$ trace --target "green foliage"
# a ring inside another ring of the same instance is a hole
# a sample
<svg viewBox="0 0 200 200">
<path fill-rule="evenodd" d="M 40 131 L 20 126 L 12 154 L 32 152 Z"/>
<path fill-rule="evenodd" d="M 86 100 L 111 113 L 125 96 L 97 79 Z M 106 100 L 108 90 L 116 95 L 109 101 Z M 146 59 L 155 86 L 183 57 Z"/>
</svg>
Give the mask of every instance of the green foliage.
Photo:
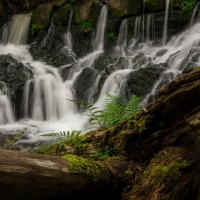
<svg viewBox="0 0 200 200">
<path fill-rule="evenodd" d="M 125 119 L 129 118 L 133 115 L 138 114 L 136 113 L 140 112 L 141 108 L 141 100 L 143 100 L 139 97 L 133 94 L 130 101 L 128 103 L 124 109 L 124 114 L 123 119 Z"/>
<path fill-rule="evenodd" d="M 54 133 L 41 134 L 40 136 L 49 137 L 53 137 L 57 139 L 58 140 L 72 140 L 72 141 L 80 135 L 81 131 L 73 130 L 74 131 L 69 132 L 71 131 L 66 131 L 68 132 L 65 131 Z"/>
<path fill-rule="evenodd" d="M 93 105 L 84 101 L 76 99 L 66 99 L 73 102 L 77 104 L 79 107 L 87 110 L 87 115 L 90 117 L 89 122 L 90 125 L 95 125 L 97 124 L 101 126 L 102 128 L 103 126 L 101 118 L 101 112 L 103 111 L 99 110 L 98 111 L 98 107 L 96 107 Z"/>
<path fill-rule="evenodd" d="M 87 22 L 85 22 L 78 25 L 78 26 L 81 30 L 82 31 L 86 32 L 90 31 L 93 27 L 93 23 Z"/>
<path fill-rule="evenodd" d="M 100 111 L 98 107 L 93 106 L 93 105 L 81 100 L 73 99 L 75 100 L 66 99 L 75 103 L 79 106 L 87 110 L 89 112 L 85 113 L 90 117 L 89 122 L 90 125 L 98 125 L 102 128 L 109 128 L 117 125 L 124 121 L 126 119 L 139 112 L 141 108 L 141 98 L 136 96 L 137 95 L 133 95 L 131 99 L 128 103 L 126 107 L 125 104 L 125 99 L 119 96 L 114 95 L 110 94 L 107 93 L 104 101 L 105 107 L 105 109 L 101 110 Z"/>
<path fill-rule="evenodd" d="M 111 155 L 112 157 L 113 151 L 114 150 L 110 148 L 104 151 L 91 151 L 90 153 L 92 157 L 96 160 L 105 160 L 109 158 Z"/>
<path fill-rule="evenodd" d="M 122 97 L 110 94 L 106 94 L 106 97 L 104 101 L 105 105 L 105 109 L 101 111 L 101 116 L 100 121 L 101 119 L 101 124 L 103 124 L 103 126 L 108 128 L 116 125 L 122 122 L 123 120 L 122 116 L 124 115 L 124 103 L 125 99 L 122 98 Z"/>
<path fill-rule="evenodd" d="M 192 13 L 196 3 L 196 0 L 183 0 L 183 1 L 180 7 L 182 11 L 182 13 L 189 17 L 190 17 Z"/>
<path fill-rule="evenodd" d="M 68 141 L 74 148 L 74 153 L 78 155 L 79 155 L 80 151 L 80 146 L 81 148 L 82 141 L 79 137 L 81 133 L 81 131 L 74 130 L 72 131 L 67 131 L 66 133 L 66 131 L 55 133 L 50 133 L 39 135 L 42 136 L 47 137 L 51 137 L 56 139 L 56 141 L 60 142 L 68 140 Z"/>
<path fill-rule="evenodd" d="M 9 140 L 8 138 L 6 141 L 6 148 L 12 150 L 10 149 L 14 150 L 18 150 L 19 149 L 14 146 L 15 144 L 22 135 L 26 132 L 27 128 L 25 129 L 19 133 L 14 136 L 13 139 Z"/>
<path fill-rule="evenodd" d="M 33 36 L 35 32 L 38 27 L 38 25 L 36 24 L 32 24 L 31 31 L 31 32 Z"/>
<path fill-rule="evenodd" d="M 110 32 L 107 37 L 108 37 L 109 40 L 115 40 L 116 38 L 115 34 L 112 32 Z"/>
</svg>

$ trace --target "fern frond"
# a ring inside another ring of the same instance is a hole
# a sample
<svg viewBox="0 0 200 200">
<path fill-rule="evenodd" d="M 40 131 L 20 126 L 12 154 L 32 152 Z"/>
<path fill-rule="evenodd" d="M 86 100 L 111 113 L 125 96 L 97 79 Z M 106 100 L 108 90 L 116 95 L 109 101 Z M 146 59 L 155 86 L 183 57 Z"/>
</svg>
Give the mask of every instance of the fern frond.
<svg viewBox="0 0 200 200">
<path fill-rule="evenodd" d="M 124 110 L 124 114 L 123 119 L 125 119 L 129 118 L 134 115 L 138 113 L 141 109 L 142 108 L 141 101 L 142 101 L 141 97 L 139 97 L 133 94 L 130 101 L 129 101 Z"/>
<path fill-rule="evenodd" d="M 81 131 L 73 130 L 74 131 L 69 132 L 71 131 L 65 131 L 54 133 L 41 134 L 40 136 L 47 137 L 52 137 L 57 139 L 57 140 L 61 139 L 59 140 L 73 140 L 73 139 L 78 137 L 81 133 Z"/>
</svg>

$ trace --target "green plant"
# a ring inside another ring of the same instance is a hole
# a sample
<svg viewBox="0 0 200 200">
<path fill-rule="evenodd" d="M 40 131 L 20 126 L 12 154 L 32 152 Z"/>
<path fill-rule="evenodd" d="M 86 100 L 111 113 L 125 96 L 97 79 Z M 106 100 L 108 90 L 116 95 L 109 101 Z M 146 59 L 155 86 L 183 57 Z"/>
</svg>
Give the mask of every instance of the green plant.
<svg viewBox="0 0 200 200">
<path fill-rule="evenodd" d="M 108 37 L 109 40 L 115 40 L 116 38 L 115 34 L 112 32 L 110 32 L 107 37 Z"/>
<path fill-rule="evenodd" d="M 85 113 L 90 117 L 89 120 L 89 124 L 92 125 L 98 125 L 102 128 L 109 128 L 114 126 L 120 123 L 126 119 L 139 112 L 141 108 L 141 98 L 136 96 L 137 95 L 132 95 L 132 99 L 128 102 L 127 106 L 125 106 L 125 99 L 119 96 L 114 95 L 110 94 L 107 93 L 104 101 L 105 107 L 105 109 L 101 110 L 97 107 L 84 101 L 75 99 L 74 100 L 66 99 L 75 103 L 82 108 L 86 109 L 89 112 Z"/>
<path fill-rule="evenodd" d="M 93 23 L 89 22 L 85 22 L 78 25 L 78 26 L 81 30 L 82 31 L 86 32 L 91 30 L 93 26 Z"/>
<path fill-rule="evenodd" d="M 71 131 L 64 131 L 56 133 L 52 133 L 42 134 L 39 136 L 47 137 L 51 137 L 55 139 L 57 140 L 55 141 L 61 142 L 67 140 L 68 140 L 68 141 L 74 148 L 74 153 L 77 155 L 79 155 L 80 151 L 80 146 L 81 148 L 82 141 L 79 137 L 81 133 L 81 131 L 73 130 L 74 131 L 69 132 Z"/>
<path fill-rule="evenodd" d="M 58 140 L 72 140 L 72 141 L 80 135 L 81 131 L 73 130 L 74 131 L 69 132 L 71 131 L 65 131 L 54 133 L 41 134 L 40 136 L 48 137 L 52 137 L 57 139 Z"/>
<path fill-rule="evenodd" d="M 192 13 L 196 3 L 196 0 L 183 0 L 183 1 L 180 7 L 183 14 L 188 15 L 186 16 L 190 17 Z"/>
<path fill-rule="evenodd" d="M 101 123 L 104 127 L 108 128 L 116 125 L 122 122 L 123 120 L 124 111 L 125 107 L 124 105 L 125 99 L 119 96 L 114 95 L 110 94 L 107 93 L 104 101 L 105 107 L 105 109 L 101 111 L 101 118 L 100 116 Z"/>
<path fill-rule="evenodd" d="M 14 145 L 22 135 L 26 132 L 27 128 L 25 129 L 19 133 L 14 136 L 13 139 L 9 140 L 8 138 L 6 141 L 6 148 L 12 150 L 10 149 L 14 150 L 18 150 L 19 149 L 14 146 Z"/>
<path fill-rule="evenodd" d="M 124 120 L 131 117 L 133 115 L 137 114 L 141 109 L 142 108 L 141 101 L 142 100 L 141 97 L 139 97 L 133 94 L 130 101 L 128 103 L 124 109 L 124 114 L 123 118 Z"/>
<path fill-rule="evenodd" d="M 36 24 L 32 24 L 31 31 L 31 32 L 33 36 L 35 32 L 38 27 L 38 25 Z"/>
</svg>

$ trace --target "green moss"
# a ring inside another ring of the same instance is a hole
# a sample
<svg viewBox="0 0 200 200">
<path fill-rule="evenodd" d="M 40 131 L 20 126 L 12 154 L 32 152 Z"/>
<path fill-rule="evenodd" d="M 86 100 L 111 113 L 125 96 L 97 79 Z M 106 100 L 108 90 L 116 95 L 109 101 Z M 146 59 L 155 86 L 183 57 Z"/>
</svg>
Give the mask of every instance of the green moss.
<svg viewBox="0 0 200 200">
<path fill-rule="evenodd" d="M 183 0 L 182 4 L 180 6 L 181 10 L 183 14 L 189 17 L 191 16 L 196 3 L 196 0 Z"/>
<path fill-rule="evenodd" d="M 63 155 L 67 153 L 71 153 L 77 155 L 82 155 L 86 154 L 87 150 L 88 144 L 86 140 L 86 135 L 82 135 L 77 137 L 72 137 L 61 142 L 55 144 L 55 141 L 45 145 L 41 145 L 38 150 L 34 150 L 34 152 L 42 154 L 51 155 Z"/>
<path fill-rule="evenodd" d="M 82 30 L 80 31 L 86 32 L 91 31 L 93 27 L 93 23 L 89 23 L 85 22 L 78 25 L 78 27 Z"/>
<path fill-rule="evenodd" d="M 68 170 L 69 168 L 70 173 L 81 172 L 86 172 L 86 174 L 93 177 L 95 182 L 96 181 L 97 181 L 101 174 L 104 172 L 105 168 L 103 165 L 97 162 L 88 160 L 89 159 L 84 159 L 84 158 L 73 155 L 64 155 L 66 156 L 62 156 L 62 158 L 67 160 Z"/>
<path fill-rule="evenodd" d="M 165 165 L 159 164 L 155 166 L 149 170 L 148 170 L 144 172 L 144 177 L 145 177 L 143 181 L 146 181 L 146 179 L 154 179 L 155 184 L 154 182 L 155 187 L 157 187 L 161 186 L 161 184 L 165 182 L 166 183 L 172 180 L 177 180 L 178 178 L 181 174 L 181 169 L 185 168 L 189 165 L 186 160 L 180 159 L 179 159 L 175 161 L 170 163 L 171 164 Z"/>
<path fill-rule="evenodd" d="M 50 4 L 46 5 L 48 4 L 41 4 L 37 9 L 32 12 L 32 21 L 34 33 L 37 32 L 39 32 L 39 30 L 44 29 L 47 27 L 50 22 L 50 20 L 52 12 L 53 6 Z"/>
<path fill-rule="evenodd" d="M 114 39 L 115 41 L 116 37 L 114 33 L 112 32 L 110 32 L 107 36 L 108 39 L 113 41 Z"/>
</svg>

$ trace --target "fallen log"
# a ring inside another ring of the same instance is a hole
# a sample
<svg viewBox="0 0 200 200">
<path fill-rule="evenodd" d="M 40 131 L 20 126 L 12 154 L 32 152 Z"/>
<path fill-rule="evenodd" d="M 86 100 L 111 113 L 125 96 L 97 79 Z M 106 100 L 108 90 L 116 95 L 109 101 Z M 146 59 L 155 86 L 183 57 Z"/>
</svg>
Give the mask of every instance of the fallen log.
<svg viewBox="0 0 200 200">
<path fill-rule="evenodd" d="M 112 191 L 114 178 L 120 175 L 126 167 L 125 163 L 117 161 L 112 161 L 112 164 L 108 162 L 107 163 L 93 162 L 77 156 L 69 155 L 62 158 L 58 156 L 52 156 L 28 153 L 29 152 L 23 152 L 0 149 L 0 200 L 21 199 L 36 200 L 65 199 L 69 200 L 72 199 L 117 199 Z"/>
</svg>

